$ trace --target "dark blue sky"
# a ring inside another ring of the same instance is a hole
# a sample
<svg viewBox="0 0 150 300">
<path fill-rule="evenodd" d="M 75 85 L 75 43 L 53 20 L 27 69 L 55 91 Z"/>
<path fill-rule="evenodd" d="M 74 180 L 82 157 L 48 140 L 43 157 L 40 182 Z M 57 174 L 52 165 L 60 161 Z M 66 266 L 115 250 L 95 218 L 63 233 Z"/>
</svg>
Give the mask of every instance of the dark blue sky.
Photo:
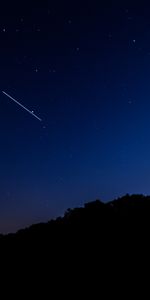
<svg viewBox="0 0 150 300">
<path fill-rule="evenodd" d="M 128 4 L 120 1 L 40 1 L 22 1 L 7 1 L 1 5 L 0 14 L 0 79 L 1 91 L 5 91 L 43 119 L 41 123 L 1 93 L 0 98 L 0 226 L 0 232 L 13 231 L 36 222 L 44 221 L 62 214 L 69 207 L 81 205 L 85 202 L 98 198 L 107 201 L 126 193 L 150 194 L 150 120 L 149 116 L 150 112 L 150 5 L 138 4 L 132 1 Z"/>
</svg>

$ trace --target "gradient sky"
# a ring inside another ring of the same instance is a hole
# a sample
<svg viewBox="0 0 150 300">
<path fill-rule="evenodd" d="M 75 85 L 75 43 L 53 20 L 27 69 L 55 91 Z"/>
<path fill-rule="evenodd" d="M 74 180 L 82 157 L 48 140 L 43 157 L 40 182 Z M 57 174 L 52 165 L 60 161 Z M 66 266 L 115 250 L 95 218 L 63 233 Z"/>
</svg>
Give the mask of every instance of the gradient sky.
<svg viewBox="0 0 150 300">
<path fill-rule="evenodd" d="M 137 193 L 150 194 L 150 20 L 150 4 L 144 5 L 144 2 L 140 5 L 132 1 L 123 1 L 44 1 L 8 1 L 4 0 L 0 7 L 0 129 L 0 232 L 11 232 L 36 222 L 45 221 L 62 214 L 69 207 L 74 207 L 97 198 L 107 201 L 127 193 Z M 18 106 L 4 95 L 1 91 L 5 91 L 37 114 L 44 121 L 40 122 Z"/>
</svg>

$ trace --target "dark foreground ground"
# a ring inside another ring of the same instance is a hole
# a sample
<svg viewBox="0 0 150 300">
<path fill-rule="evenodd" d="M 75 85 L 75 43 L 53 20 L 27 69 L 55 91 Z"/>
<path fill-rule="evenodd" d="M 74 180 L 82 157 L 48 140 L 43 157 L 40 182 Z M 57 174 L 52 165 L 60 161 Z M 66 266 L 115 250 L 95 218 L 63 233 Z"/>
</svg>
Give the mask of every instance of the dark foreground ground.
<svg viewBox="0 0 150 300">
<path fill-rule="evenodd" d="M 5 272 L 9 269 L 8 276 L 16 276 L 22 278 L 22 272 L 26 277 L 27 282 L 29 277 L 36 282 L 36 291 L 44 281 L 50 291 L 54 288 L 55 294 L 62 291 L 60 287 L 61 284 L 68 294 L 70 287 L 73 294 L 81 288 L 87 293 L 94 281 L 95 288 L 98 292 L 98 299 L 102 292 L 103 288 L 105 294 L 114 290 L 118 293 L 121 289 L 120 299 L 124 295 L 129 288 L 134 286 L 134 281 L 136 281 L 136 292 L 144 277 L 149 282 L 150 228 L 150 196 L 136 195 L 126 196 L 105 204 L 98 200 L 97 201 L 85 204 L 83 208 L 68 209 L 63 218 L 58 218 L 47 223 L 41 223 L 19 231 L 15 234 L 11 234 L 4 236 L 0 235 L 1 265 L 6 265 Z M 71 293 L 70 299 L 74 298 Z M 83 287 L 86 282 L 85 289 Z"/>
</svg>

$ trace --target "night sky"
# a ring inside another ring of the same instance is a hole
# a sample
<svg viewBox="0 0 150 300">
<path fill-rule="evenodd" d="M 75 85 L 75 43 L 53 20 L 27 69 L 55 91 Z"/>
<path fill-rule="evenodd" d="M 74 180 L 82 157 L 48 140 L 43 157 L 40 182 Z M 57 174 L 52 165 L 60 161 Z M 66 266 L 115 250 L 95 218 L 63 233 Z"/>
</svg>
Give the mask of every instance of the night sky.
<svg viewBox="0 0 150 300">
<path fill-rule="evenodd" d="M 134 1 L 127 2 L 117 1 L 41 1 L 5 1 L 0 6 L 0 154 L 0 232 L 11 232 L 34 223 L 45 221 L 63 214 L 65 210 L 96 199 L 107 201 L 127 193 L 137 193 L 150 194 L 150 5 L 138 4 Z M 42 123 L 20 107 L 2 93 L 3 90 L 41 118 Z"/>
</svg>

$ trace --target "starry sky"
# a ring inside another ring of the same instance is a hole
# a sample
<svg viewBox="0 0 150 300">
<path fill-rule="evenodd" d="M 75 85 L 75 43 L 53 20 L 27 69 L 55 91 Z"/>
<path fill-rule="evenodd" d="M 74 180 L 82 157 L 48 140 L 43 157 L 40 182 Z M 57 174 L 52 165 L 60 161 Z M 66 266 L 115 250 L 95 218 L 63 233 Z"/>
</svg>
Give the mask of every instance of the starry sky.
<svg viewBox="0 0 150 300">
<path fill-rule="evenodd" d="M 132 1 L 63 1 L 59 0 L 51 1 L 6 1 L 1 2 L 0 20 L 0 129 L 0 232 L 11 232 L 34 223 L 45 221 L 63 214 L 65 210 L 96 199 L 107 201 L 127 193 L 137 193 L 150 194 L 150 43 L 150 4 L 144 5 L 143 0 L 140 5 Z M 41 118 L 42 122 L 36 119 L 3 94 L 2 90 L 6 92 Z"/>
</svg>

